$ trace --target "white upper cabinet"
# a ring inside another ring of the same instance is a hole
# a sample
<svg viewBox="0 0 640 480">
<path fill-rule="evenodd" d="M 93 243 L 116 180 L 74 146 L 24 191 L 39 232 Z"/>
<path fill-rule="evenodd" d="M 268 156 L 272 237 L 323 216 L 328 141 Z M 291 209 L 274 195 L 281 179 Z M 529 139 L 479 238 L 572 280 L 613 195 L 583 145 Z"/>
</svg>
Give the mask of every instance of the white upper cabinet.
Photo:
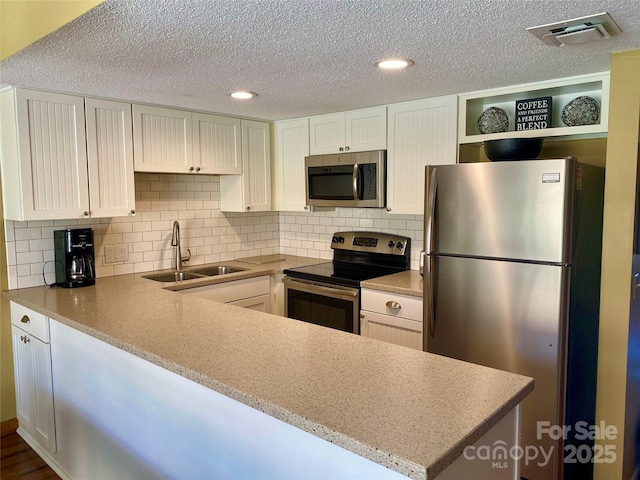
<svg viewBox="0 0 640 480">
<path fill-rule="evenodd" d="M 391 105 L 388 108 L 389 127 L 387 161 L 387 211 L 396 214 L 424 214 L 424 165 L 453 164 L 457 162 L 457 96 L 453 95 Z"/>
<path fill-rule="evenodd" d="M 195 171 L 192 152 L 192 121 L 191 112 L 173 109 L 133 104 L 133 125 L 135 164 L 135 171 L 144 172 L 175 173 L 187 173 Z"/>
<path fill-rule="evenodd" d="M 0 108 L 2 124 L 2 174 L 5 218 L 12 220 L 38 220 L 82 218 L 90 215 L 87 173 L 84 103 L 83 97 L 11 88 L 0 93 Z"/>
<path fill-rule="evenodd" d="M 242 174 L 241 144 L 241 119 L 207 114 L 193 113 L 192 118 L 193 148 L 193 162 L 196 172 L 210 174 Z"/>
<path fill-rule="evenodd" d="M 5 217 L 12 220 L 41 220 L 123 216 L 133 215 L 135 211 L 131 119 L 131 105 L 126 103 L 113 102 L 61 94 L 20 89 L 7 89 L 0 94 L 2 122 L 2 171 Z"/>
<path fill-rule="evenodd" d="M 288 121 L 275 122 L 275 136 L 276 140 L 275 151 L 276 158 L 275 167 L 276 185 L 275 210 L 282 211 L 309 211 L 310 207 L 306 205 L 305 157 L 309 155 L 309 122 L 307 118 Z"/>
<path fill-rule="evenodd" d="M 221 210 L 234 212 L 253 211 L 271 211 L 270 134 L 270 124 L 265 122 L 241 120 L 242 136 L 242 151 L 243 171 L 242 175 L 226 175 L 220 177 Z"/>
<path fill-rule="evenodd" d="M 133 148 L 131 104 L 91 98 L 85 98 L 85 105 L 90 211 L 91 217 L 104 217 L 127 216 L 135 214 L 135 201 Z"/>
<path fill-rule="evenodd" d="M 377 107 L 327 115 L 314 116 L 309 118 L 310 140 L 310 155 L 339 153 L 345 151 L 364 151 L 384 149 L 387 147 L 387 126 L 386 107 Z"/>
<path fill-rule="evenodd" d="M 238 174 L 242 173 L 241 144 L 241 128 L 240 119 L 173 109 L 142 105 L 133 105 L 133 123 L 135 154 L 135 170 L 142 172 L 171 173 Z"/>
</svg>

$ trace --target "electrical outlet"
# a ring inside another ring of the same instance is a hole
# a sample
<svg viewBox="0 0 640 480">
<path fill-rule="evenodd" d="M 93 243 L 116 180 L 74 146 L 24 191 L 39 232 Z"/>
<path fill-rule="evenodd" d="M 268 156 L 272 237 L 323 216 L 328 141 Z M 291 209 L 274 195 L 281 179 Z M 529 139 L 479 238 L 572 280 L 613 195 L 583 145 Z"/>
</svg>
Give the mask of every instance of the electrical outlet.
<svg viewBox="0 0 640 480">
<path fill-rule="evenodd" d="M 104 247 L 105 258 L 104 263 L 106 264 L 126 262 L 129 258 L 128 245 L 126 244 L 119 245 L 108 245 Z"/>
</svg>

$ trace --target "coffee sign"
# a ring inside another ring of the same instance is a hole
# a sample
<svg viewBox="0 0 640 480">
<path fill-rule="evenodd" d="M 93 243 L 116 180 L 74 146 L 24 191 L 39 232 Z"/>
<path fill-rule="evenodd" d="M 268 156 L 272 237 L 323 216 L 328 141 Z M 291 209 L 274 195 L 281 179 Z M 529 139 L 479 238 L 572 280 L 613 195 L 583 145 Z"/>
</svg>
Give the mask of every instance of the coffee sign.
<svg viewBox="0 0 640 480">
<path fill-rule="evenodd" d="M 520 131 L 542 129 L 551 127 L 552 111 L 552 97 L 542 97 L 538 98 L 522 100 L 516 101 L 516 111 L 515 130 Z"/>
</svg>

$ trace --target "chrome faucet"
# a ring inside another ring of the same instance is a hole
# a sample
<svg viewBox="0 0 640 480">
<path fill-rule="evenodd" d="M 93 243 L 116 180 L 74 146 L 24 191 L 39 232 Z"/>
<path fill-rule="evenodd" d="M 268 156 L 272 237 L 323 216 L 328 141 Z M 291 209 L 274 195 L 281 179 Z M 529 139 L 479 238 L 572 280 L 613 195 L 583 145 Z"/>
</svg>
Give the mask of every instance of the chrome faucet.
<svg viewBox="0 0 640 480">
<path fill-rule="evenodd" d="M 191 259 L 191 254 L 190 249 L 187 249 L 189 254 L 187 257 L 183 257 L 181 253 L 180 240 L 180 229 L 178 221 L 174 221 L 173 225 L 173 229 L 171 245 L 175 247 L 174 254 L 174 267 L 176 271 L 181 271 L 183 267 L 183 262 L 187 262 Z"/>
</svg>

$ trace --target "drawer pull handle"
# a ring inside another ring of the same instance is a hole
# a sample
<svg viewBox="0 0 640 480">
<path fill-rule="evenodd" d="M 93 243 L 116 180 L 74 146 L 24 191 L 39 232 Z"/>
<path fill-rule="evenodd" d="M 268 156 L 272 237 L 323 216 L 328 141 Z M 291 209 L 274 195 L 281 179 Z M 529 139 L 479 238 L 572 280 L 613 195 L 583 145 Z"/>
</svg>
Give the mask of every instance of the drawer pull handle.
<svg viewBox="0 0 640 480">
<path fill-rule="evenodd" d="M 25 315 L 21 318 L 21 322 L 26 324 L 30 323 L 30 320 L 28 316 L 26 315 Z"/>
<path fill-rule="evenodd" d="M 387 303 L 386 301 L 386 306 L 392 309 L 402 309 L 401 304 L 400 304 L 396 301 L 388 301 Z"/>
<path fill-rule="evenodd" d="M 29 340 L 28 336 L 25 335 L 20 337 L 21 341 L 26 344 L 30 342 L 30 338 Z"/>
</svg>

